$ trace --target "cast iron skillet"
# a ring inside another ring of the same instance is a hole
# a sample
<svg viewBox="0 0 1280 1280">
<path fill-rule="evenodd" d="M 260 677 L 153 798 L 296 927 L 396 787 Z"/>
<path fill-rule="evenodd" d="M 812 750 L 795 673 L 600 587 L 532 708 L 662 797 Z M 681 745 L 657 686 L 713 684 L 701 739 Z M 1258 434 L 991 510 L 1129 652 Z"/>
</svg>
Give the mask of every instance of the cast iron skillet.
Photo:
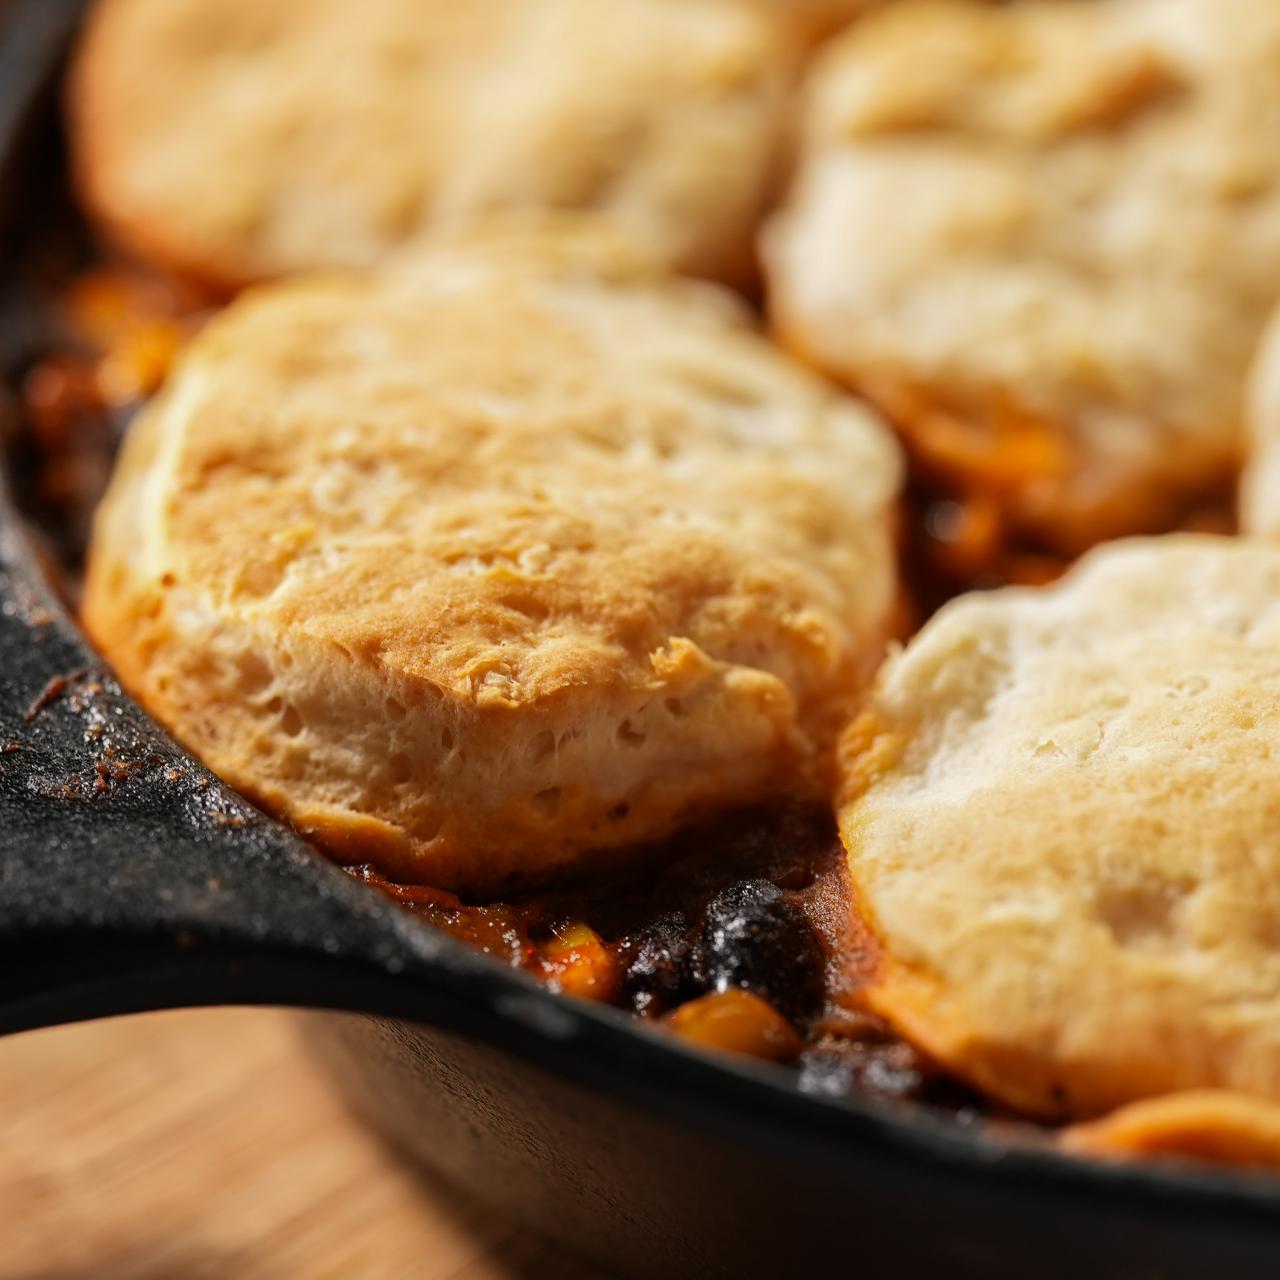
<svg viewBox="0 0 1280 1280">
<path fill-rule="evenodd" d="M 119 690 L 56 599 L 6 485 L 0 504 L 0 1032 L 140 1010 L 217 1003 L 276 1004 L 342 1011 L 316 1018 L 313 1041 L 354 1106 L 392 1142 L 466 1191 L 614 1272 L 635 1277 L 798 1275 L 819 1266 L 854 1275 L 916 1276 L 927 1265 L 952 1278 L 1274 1276 L 1280 1266 L 1280 1183 L 1236 1174 L 1093 1166 L 963 1126 L 945 1115 L 805 1096 L 782 1069 L 699 1056 L 616 1011 L 563 999 L 440 934 L 341 872 L 206 773 Z M 0 360 L 16 368 L 39 297 L 23 294 L 23 268 L 66 203 L 42 184 L 54 142 L 50 91 L 80 11 L 78 0 L 28 0 L 11 6 L 0 69 Z"/>
</svg>

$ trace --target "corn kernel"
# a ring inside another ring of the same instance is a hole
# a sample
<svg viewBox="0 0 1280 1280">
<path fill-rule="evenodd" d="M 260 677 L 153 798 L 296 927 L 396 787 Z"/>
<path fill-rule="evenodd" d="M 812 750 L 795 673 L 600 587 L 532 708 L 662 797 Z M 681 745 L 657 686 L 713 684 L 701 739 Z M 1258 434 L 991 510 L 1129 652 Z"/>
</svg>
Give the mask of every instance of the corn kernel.
<svg viewBox="0 0 1280 1280">
<path fill-rule="evenodd" d="M 798 1055 L 802 1047 L 799 1037 L 786 1019 L 764 999 L 744 990 L 732 989 L 727 991 L 709 994 L 683 1005 L 665 1018 L 663 1023 L 674 1033 L 705 1048 L 746 1055 L 774 1062 L 789 1061 Z"/>
</svg>

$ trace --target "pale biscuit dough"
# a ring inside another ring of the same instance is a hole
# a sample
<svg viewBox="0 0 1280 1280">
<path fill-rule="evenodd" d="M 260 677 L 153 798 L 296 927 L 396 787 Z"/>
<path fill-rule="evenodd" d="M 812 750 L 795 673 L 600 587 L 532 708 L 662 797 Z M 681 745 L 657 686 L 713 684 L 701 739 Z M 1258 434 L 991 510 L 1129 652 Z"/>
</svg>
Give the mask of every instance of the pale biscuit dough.
<svg viewBox="0 0 1280 1280">
<path fill-rule="evenodd" d="M 1228 489 L 1240 461 L 1243 380 L 1265 317 L 1280 292 L 1280 6 L 1269 0 L 1032 0 L 1001 7 L 919 0 L 875 12 L 825 48 L 811 76 L 799 173 L 782 212 L 766 233 L 765 258 L 774 324 L 785 343 L 882 404 L 929 465 L 941 468 L 959 488 L 993 491 L 1016 531 L 1070 553 L 1116 533 L 1166 528 L 1185 504 Z"/>
<path fill-rule="evenodd" d="M 660 278 L 603 234 L 519 229 L 465 236 L 382 275 L 308 279 L 251 290 L 207 326 L 132 430 L 96 525 L 83 611 L 89 632 L 134 694 L 217 772 L 343 859 L 375 862 L 390 873 L 479 894 L 569 871 L 605 852 L 660 838 L 697 813 L 824 784 L 825 750 L 882 653 L 896 594 L 892 523 L 900 466 L 892 436 L 871 416 L 774 352 L 748 325 L 733 297 L 708 285 Z"/>
<path fill-rule="evenodd" d="M 1033 1116 L 1089 1117 L 1134 1100 L 1181 1090 L 1228 1089 L 1280 1102 L 1280 649 L 1280 548 L 1263 542 L 1173 534 L 1098 548 L 1057 587 L 966 596 L 946 606 L 880 674 L 866 710 L 845 735 L 840 820 L 860 915 L 881 947 L 865 996 L 903 1035 L 973 1084 Z"/>
<path fill-rule="evenodd" d="M 149 261 L 225 288 L 314 267 L 369 265 L 422 233 L 495 209 L 555 207 L 606 212 L 677 268 L 736 281 L 751 275 L 756 222 L 775 178 L 797 50 L 768 14 L 731 0 L 184 0 L 99 0 L 71 72 L 69 100 L 74 167 L 84 202 L 120 244 Z"/>
</svg>

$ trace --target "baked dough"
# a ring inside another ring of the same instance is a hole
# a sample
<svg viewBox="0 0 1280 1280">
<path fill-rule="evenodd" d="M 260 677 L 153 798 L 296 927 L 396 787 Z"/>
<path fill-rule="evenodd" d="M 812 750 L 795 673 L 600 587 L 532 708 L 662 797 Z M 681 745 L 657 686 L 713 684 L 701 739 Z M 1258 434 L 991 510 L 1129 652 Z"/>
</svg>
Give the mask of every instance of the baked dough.
<svg viewBox="0 0 1280 1280">
<path fill-rule="evenodd" d="M 461 237 L 381 275 L 305 279 L 251 290 L 207 325 L 132 429 L 95 526 L 83 613 L 90 635 L 139 699 L 216 772 L 343 859 L 373 862 L 392 875 L 485 894 L 571 870 L 600 853 L 658 839 L 695 814 L 822 782 L 823 749 L 882 653 L 896 592 L 891 518 L 900 477 L 896 443 L 876 419 L 773 351 L 720 289 L 655 276 L 639 257 L 584 229 L 511 230 Z"/>
<path fill-rule="evenodd" d="M 224 288 L 314 267 L 370 265 L 420 234 L 494 209 L 555 207 L 605 212 L 649 243 L 667 264 L 735 281 L 752 273 L 756 222 L 772 183 L 797 52 L 768 14 L 729 0 L 99 0 L 71 73 L 69 103 L 75 175 L 86 206 L 122 246 L 151 262 Z"/>
<path fill-rule="evenodd" d="M 809 88 L 801 163 L 784 209 L 767 231 L 765 255 L 773 323 L 786 344 L 879 403 L 898 425 L 923 465 L 958 491 L 996 499 L 1015 533 L 1071 554 L 1104 537 L 1170 527 L 1184 506 L 1229 489 L 1240 461 L 1242 387 L 1258 334 L 1280 290 L 1280 6 L 1269 0 L 1035 0 L 1002 6 L 920 1 L 891 5 L 849 28 L 820 54 Z"/>
<path fill-rule="evenodd" d="M 1181 1090 L 1228 1089 L 1280 1102 L 1280 645 L 1280 549 L 1267 543 L 1189 535 L 1122 542 L 1093 552 L 1057 586 L 966 596 L 945 607 L 881 673 L 868 706 L 843 739 L 840 820 L 855 898 L 880 951 L 864 996 L 901 1034 L 961 1076 L 1016 1108 L 1040 1117 L 1089 1117 L 1138 1099 Z"/>
</svg>

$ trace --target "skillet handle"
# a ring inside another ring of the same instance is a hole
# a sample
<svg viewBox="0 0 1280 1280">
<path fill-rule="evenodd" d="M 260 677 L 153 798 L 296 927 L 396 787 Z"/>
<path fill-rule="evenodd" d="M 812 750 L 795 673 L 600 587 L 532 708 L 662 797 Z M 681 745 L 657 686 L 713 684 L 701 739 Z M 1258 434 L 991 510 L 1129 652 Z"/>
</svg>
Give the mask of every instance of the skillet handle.
<svg viewBox="0 0 1280 1280">
<path fill-rule="evenodd" d="M 488 1003 L 508 998 L 515 979 L 330 865 L 284 827 L 267 819 L 181 751 L 122 691 L 85 643 L 46 580 L 9 489 L 0 457 L 0 1032 L 106 1014 L 184 1004 L 282 1003 L 386 1013 L 440 1024 L 474 1022 Z M 9 274 L 0 315 L 0 360 L 9 372 L 40 346 L 39 307 L 18 291 L 30 267 L 18 234 L 36 163 L 54 145 L 45 128 L 55 100 L 56 74 L 87 0 L 0 0 L 0 231 L 0 257 Z M 0 428 L 7 427 L 8 405 L 0 388 Z"/>
<path fill-rule="evenodd" d="M 269 1003 L 362 1010 L 451 1024 L 463 1011 L 462 986 L 471 1004 L 488 980 L 479 957 L 422 924 L 386 897 L 351 878 L 227 788 L 184 752 L 128 698 L 80 636 L 42 574 L 20 518 L 0 492 L 0 1032 L 141 1009 L 215 1003 Z"/>
</svg>

